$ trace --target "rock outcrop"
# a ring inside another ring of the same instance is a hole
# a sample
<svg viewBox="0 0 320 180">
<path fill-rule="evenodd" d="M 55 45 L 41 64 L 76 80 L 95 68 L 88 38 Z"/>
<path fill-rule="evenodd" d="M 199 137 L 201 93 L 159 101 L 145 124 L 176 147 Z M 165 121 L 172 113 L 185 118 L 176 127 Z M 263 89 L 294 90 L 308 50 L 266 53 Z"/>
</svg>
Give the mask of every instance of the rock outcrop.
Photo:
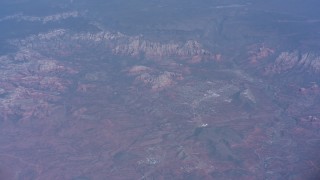
<svg viewBox="0 0 320 180">
<path fill-rule="evenodd" d="M 173 85 L 177 83 L 177 81 L 181 80 L 183 79 L 182 74 L 180 74 L 175 72 L 163 71 L 165 72 L 160 72 L 152 68 L 140 65 L 139 65 L 131 67 L 128 71 L 127 70 L 129 76 L 134 76 L 135 78 L 135 83 L 138 84 L 142 84 L 146 87 L 152 89 L 150 90 L 157 91 L 162 90 Z"/>
<path fill-rule="evenodd" d="M 72 11 L 70 12 L 66 12 L 52 15 L 41 17 L 33 16 L 29 16 L 21 14 L 17 14 L 8 16 L 1 18 L 0 17 L 0 22 L 3 21 L 13 20 L 20 21 L 38 22 L 45 24 L 49 22 L 55 22 L 61 20 L 67 19 L 70 18 L 74 18 L 79 17 L 79 13 L 76 11 Z"/>
<path fill-rule="evenodd" d="M 277 74 L 291 70 L 302 70 L 311 73 L 319 73 L 320 71 L 320 56 L 314 53 L 310 52 L 305 53 L 301 53 L 297 51 L 292 51 L 294 52 L 282 52 L 276 59 L 274 63 L 266 68 L 266 73 L 269 74 Z"/>
<path fill-rule="evenodd" d="M 6 120 L 14 121 L 37 117 L 38 118 L 42 118 L 54 108 L 50 107 L 53 106 L 52 102 L 56 102 L 60 98 L 60 94 L 63 94 L 68 88 L 70 81 L 64 77 L 75 73 L 75 71 L 69 67 L 66 67 L 54 59 L 42 55 L 29 49 L 20 49 L 19 51 L 13 54 L 5 55 L 0 57 L 1 70 L 0 77 L 0 110 L 1 114 L 0 118 Z"/>
<path fill-rule="evenodd" d="M 263 44 L 254 44 L 256 45 L 249 46 L 248 49 L 249 49 L 248 52 L 250 63 L 256 63 L 261 60 L 266 58 L 275 53 L 275 50 L 266 46 Z"/>
<path fill-rule="evenodd" d="M 158 42 L 147 40 L 142 36 L 130 36 L 119 33 L 113 33 L 105 31 L 94 33 L 76 33 L 74 34 L 64 29 L 58 29 L 49 32 L 31 36 L 23 40 L 18 40 L 12 41 L 13 44 L 34 49 L 47 49 L 51 51 L 54 50 L 74 50 L 78 46 L 87 46 L 90 44 L 99 48 L 103 51 L 109 51 L 115 55 L 129 56 L 134 57 L 144 57 L 150 59 L 174 58 L 181 59 L 190 59 L 195 58 L 206 59 L 214 57 L 211 52 L 204 49 L 200 43 L 194 40 L 189 40 L 183 43 L 181 42 Z"/>
</svg>

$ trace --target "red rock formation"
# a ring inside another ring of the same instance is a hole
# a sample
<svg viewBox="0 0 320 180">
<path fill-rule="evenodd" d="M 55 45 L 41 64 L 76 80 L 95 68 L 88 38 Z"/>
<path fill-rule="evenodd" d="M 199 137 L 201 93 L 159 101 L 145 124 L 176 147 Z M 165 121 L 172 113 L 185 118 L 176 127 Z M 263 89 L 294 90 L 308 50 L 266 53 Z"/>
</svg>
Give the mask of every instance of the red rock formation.
<svg viewBox="0 0 320 180">
<path fill-rule="evenodd" d="M 25 48 L 13 54 L 0 57 L 3 68 L 0 77 L 1 90 L 1 94 L 6 95 L 0 99 L 1 104 L 0 109 L 1 114 L 4 119 L 7 120 L 19 119 L 42 118 L 50 111 L 50 105 L 47 101 L 54 102 L 61 98 L 58 96 L 67 90 L 70 83 L 65 77 L 60 77 L 60 75 L 73 74 L 75 71 L 70 68 L 65 66 L 54 59 L 46 57 L 35 51 Z"/>
<path fill-rule="evenodd" d="M 261 44 L 255 44 L 257 45 L 250 46 L 249 49 L 248 53 L 249 57 L 250 63 L 257 63 L 258 61 L 268 57 L 273 54 L 275 53 L 274 49 L 269 48 L 264 45 L 265 44 L 259 45 Z"/>
<path fill-rule="evenodd" d="M 297 69 L 299 70 L 303 70 L 310 73 L 319 73 L 320 71 L 320 56 L 310 52 L 306 53 L 299 53 L 298 51 L 295 51 L 291 52 L 282 52 L 276 59 L 274 63 L 266 68 L 266 73 L 269 74 L 277 74 L 291 70 Z"/>
<path fill-rule="evenodd" d="M 163 43 L 152 41 L 146 40 L 141 36 L 130 36 L 119 33 L 112 33 L 105 31 L 97 33 L 87 33 L 69 34 L 67 30 L 61 29 L 57 29 L 47 33 L 43 33 L 21 40 L 12 41 L 12 43 L 21 47 L 26 47 L 36 49 L 40 48 L 43 49 L 54 49 L 60 52 L 65 49 L 65 44 L 73 44 L 69 46 L 70 50 L 75 50 L 82 43 L 87 42 L 93 43 L 100 46 L 100 48 L 105 48 L 105 47 L 114 54 L 117 55 L 137 57 L 143 56 L 150 59 L 174 58 L 181 59 L 195 59 L 195 57 L 199 61 L 203 59 L 210 59 L 215 58 L 210 51 L 204 49 L 200 43 L 194 40 L 190 40 L 184 43 L 178 42 L 169 42 Z M 52 43 L 47 43 L 47 41 L 52 41 Z M 103 46 L 101 47 L 101 43 Z"/>
<path fill-rule="evenodd" d="M 166 88 L 175 84 L 177 80 L 182 80 L 182 76 L 183 75 L 175 73 L 166 71 L 159 74 L 157 73 L 143 73 L 137 76 L 135 81 L 137 82 L 141 82 L 148 87 L 149 87 L 154 91 L 158 91 Z"/>
</svg>

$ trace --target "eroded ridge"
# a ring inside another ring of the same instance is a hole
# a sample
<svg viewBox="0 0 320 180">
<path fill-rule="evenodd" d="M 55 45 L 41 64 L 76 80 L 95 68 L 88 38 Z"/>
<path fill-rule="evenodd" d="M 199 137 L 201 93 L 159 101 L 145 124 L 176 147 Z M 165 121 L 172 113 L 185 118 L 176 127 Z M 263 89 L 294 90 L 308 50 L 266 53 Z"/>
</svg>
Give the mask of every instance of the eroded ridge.
<svg viewBox="0 0 320 180">
<path fill-rule="evenodd" d="M 129 56 L 134 57 L 143 57 L 151 59 L 173 58 L 184 59 L 190 59 L 194 58 L 201 59 L 207 59 L 214 58 L 209 50 L 206 50 L 200 43 L 195 40 L 189 40 L 185 42 L 159 42 L 147 40 L 142 35 L 134 36 L 129 36 L 118 32 L 114 33 L 113 32 L 103 31 L 96 33 L 73 33 L 64 29 L 58 29 L 45 33 L 34 35 L 22 40 L 15 40 L 10 42 L 13 44 L 34 49 L 47 49 L 59 51 L 63 50 L 67 47 L 71 48 L 70 50 L 78 49 L 82 46 L 87 46 L 89 42 L 90 44 L 110 52 L 115 55 Z"/>
</svg>

